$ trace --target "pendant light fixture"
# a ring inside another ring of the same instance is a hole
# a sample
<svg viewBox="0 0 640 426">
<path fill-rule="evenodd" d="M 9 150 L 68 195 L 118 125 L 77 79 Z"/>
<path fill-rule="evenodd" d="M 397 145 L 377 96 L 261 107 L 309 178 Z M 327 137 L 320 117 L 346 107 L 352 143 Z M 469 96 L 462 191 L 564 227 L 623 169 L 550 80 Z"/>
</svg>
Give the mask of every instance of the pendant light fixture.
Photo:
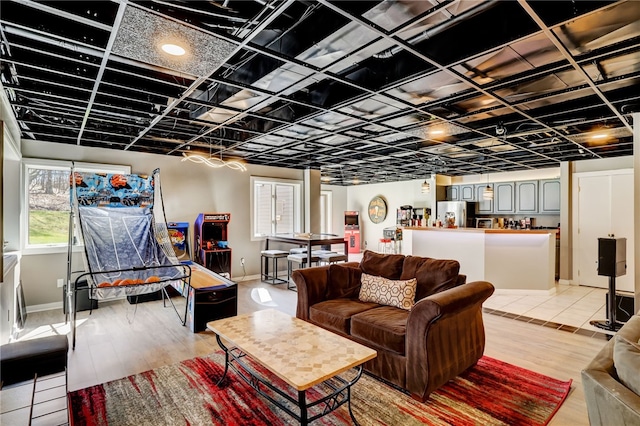
<svg viewBox="0 0 640 426">
<path fill-rule="evenodd" d="M 426 194 L 430 192 L 430 182 L 427 181 L 427 179 L 426 177 L 424 181 L 421 185 L 421 193 Z M 429 180 L 431 176 L 429 174 Z"/>
<path fill-rule="evenodd" d="M 208 158 L 198 154 L 191 154 L 183 153 L 184 158 L 181 160 L 184 161 L 188 160 L 197 163 L 201 163 L 206 165 L 212 168 L 216 168 L 227 167 L 231 169 L 241 171 L 243 172 L 247 170 L 245 165 L 237 161 L 233 160 L 224 160 L 214 157 L 208 157 Z"/>
<path fill-rule="evenodd" d="M 492 187 L 489 185 L 488 180 L 488 174 L 487 177 L 487 185 L 484 189 L 483 192 L 483 196 L 484 200 L 493 200 L 494 196 L 494 192 Z"/>
<path fill-rule="evenodd" d="M 483 191 L 483 198 L 486 200 L 493 200 L 494 194 L 493 190 L 491 186 L 487 185 Z"/>
<path fill-rule="evenodd" d="M 220 158 L 217 158 L 212 155 L 212 143 L 213 142 L 209 141 L 209 157 L 194 153 L 183 153 L 183 157 L 182 161 L 191 161 L 197 163 L 204 164 L 212 168 L 218 168 L 227 167 L 233 170 L 237 170 L 243 172 L 247 170 L 245 165 L 239 161 L 233 160 L 222 160 L 222 153 L 220 150 Z"/>
</svg>

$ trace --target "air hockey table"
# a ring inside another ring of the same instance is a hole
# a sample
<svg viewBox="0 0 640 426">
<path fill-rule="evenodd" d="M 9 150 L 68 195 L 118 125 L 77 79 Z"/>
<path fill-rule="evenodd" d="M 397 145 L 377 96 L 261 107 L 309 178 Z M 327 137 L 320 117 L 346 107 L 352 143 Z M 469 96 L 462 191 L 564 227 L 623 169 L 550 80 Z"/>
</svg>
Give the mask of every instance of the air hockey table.
<svg viewBox="0 0 640 426">
<path fill-rule="evenodd" d="M 212 271 L 201 265 L 189 260 L 190 256 L 188 232 L 189 224 L 185 222 L 168 222 L 169 235 L 177 257 L 182 263 L 188 265 L 191 269 L 191 278 L 188 285 L 183 281 L 173 281 L 171 286 L 187 299 L 185 322 L 192 332 L 205 331 L 206 323 L 210 321 L 237 315 L 237 284 L 217 273 Z"/>
<path fill-rule="evenodd" d="M 182 263 L 188 265 L 191 269 L 191 277 L 189 285 L 180 280 L 171 284 L 187 300 L 185 323 L 192 332 L 205 331 L 207 322 L 237 315 L 237 284 L 202 266 L 191 261 L 183 261 Z"/>
</svg>

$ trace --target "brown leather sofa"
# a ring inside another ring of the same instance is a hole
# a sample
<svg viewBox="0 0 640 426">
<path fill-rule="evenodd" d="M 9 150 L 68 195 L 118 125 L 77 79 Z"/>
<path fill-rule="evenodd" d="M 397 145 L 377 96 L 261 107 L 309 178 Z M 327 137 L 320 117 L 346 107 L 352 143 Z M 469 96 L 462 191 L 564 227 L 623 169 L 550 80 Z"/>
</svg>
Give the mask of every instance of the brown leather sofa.
<svg viewBox="0 0 640 426">
<path fill-rule="evenodd" d="M 361 263 L 345 263 L 296 270 L 292 276 L 298 290 L 297 317 L 317 325 L 377 350 L 378 356 L 364 364 L 365 370 L 393 384 L 405 389 L 417 400 L 425 401 L 433 391 L 476 363 L 484 353 L 485 337 L 482 315 L 482 304 L 494 291 L 493 285 L 485 281 L 465 283 L 466 277 L 460 274 L 458 261 L 398 255 L 384 255 L 365 250 Z M 397 280 L 417 279 L 415 302 L 410 311 L 359 300 L 361 273 Z"/>
<path fill-rule="evenodd" d="M 630 342 L 640 342 L 640 315 L 633 315 L 617 333 L 616 337 L 612 338 L 581 373 L 590 426 L 625 426 L 640 425 L 640 395 L 626 386 L 621 379 L 623 367 L 627 369 L 627 374 L 640 374 L 636 368 L 637 364 L 630 364 L 626 366 L 618 365 L 614 362 L 614 352 L 620 336 Z"/>
</svg>

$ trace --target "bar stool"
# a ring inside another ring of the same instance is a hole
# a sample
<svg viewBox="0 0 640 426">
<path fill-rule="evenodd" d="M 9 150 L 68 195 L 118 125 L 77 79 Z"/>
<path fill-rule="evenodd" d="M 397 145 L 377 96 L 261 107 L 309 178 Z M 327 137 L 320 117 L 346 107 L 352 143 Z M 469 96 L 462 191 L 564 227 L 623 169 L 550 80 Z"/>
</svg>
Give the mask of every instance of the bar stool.
<svg viewBox="0 0 640 426">
<path fill-rule="evenodd" d="M 331 264 L 333 263 L 342 262 L 346 262 L 348 259 L 348 255 L 335 252 L 331 252 L 331 253 L 322 254 L 318 256 L 319 258 L 319 263 Z"/>
<path fill-rule="evenodd" d="M 378 247 L 378 251 L 384 254 L 391 253 L 395 252 L 394 251 L 393 247 L 393 243 L 391 239 L 381 238 L 379 241 Z"/>
<path fill-rule="evenodd" d="M 292 287 L 291 274 L 293 270 L 293 263 L 297 263 L 299 268 L 304 267 L 307 262 L 307 253 L 299 253 L 297 254 L 290 254 L 287 256 L 288 264 L 287 285 L 287 289 L 293 290 L 297 290 L 294 284 Z M 318 256 L 312 254 L 311 263 L 316 263 L 320 260 Z"/>
<path fill-rule="evenodd" d="M 277 267 L 278 263 L 278 259 L 287 257 L 290 254 L 286 251 L 280 250 L 261 250 L 261 278 L 262 282 L 269 283 L 273 285 L 285 283 L 288 281 L 278 277 L 278 271 Z M 271 273 L 267 273 L 265 269 L 266 263 L 271 258 Z"/>
</svg>

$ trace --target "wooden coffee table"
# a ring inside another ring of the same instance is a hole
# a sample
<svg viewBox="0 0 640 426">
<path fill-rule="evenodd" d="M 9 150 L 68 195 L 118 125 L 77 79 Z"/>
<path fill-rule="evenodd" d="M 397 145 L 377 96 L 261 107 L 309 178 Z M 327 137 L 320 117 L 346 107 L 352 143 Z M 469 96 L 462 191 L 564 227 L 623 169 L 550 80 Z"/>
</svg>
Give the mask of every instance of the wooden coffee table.
<svg viewBox="0 0 640 426">
<path fill-rule="evenodd" d="M 218 343 L 225 352 L 225 371 L 218 384 L 222 383 L 230 367 L 260 394 L 299 421 L 303 426 L 347 403 L 352 420 L 357 424 L 350 407 L 350 389 L 361 376 L 363 363 L 378 356 L 374 350 L 304 321 L 273 309 L 267 309 L 248 314 L 218 320 L 207 323 L 207 328 L 215 333 Z M 299 394 L 297 399 L 276 386 L 260 374 L 243 359 L 247 355 L 291 386 Z M 307 389 L 324 382 L 331 391 L 315 400 L 307 402 Z M 298 407 L 299 412 L 295 412 L 278 400 L 276 394 Z M 353 368 L 354 372 L 347 378 L 340 374 Z M 221 337 L 232 344 L 228 346 L 222 342 Z M 312 414 L 308 411 L 314 407 L 319 407 Z"/>
</svg>

